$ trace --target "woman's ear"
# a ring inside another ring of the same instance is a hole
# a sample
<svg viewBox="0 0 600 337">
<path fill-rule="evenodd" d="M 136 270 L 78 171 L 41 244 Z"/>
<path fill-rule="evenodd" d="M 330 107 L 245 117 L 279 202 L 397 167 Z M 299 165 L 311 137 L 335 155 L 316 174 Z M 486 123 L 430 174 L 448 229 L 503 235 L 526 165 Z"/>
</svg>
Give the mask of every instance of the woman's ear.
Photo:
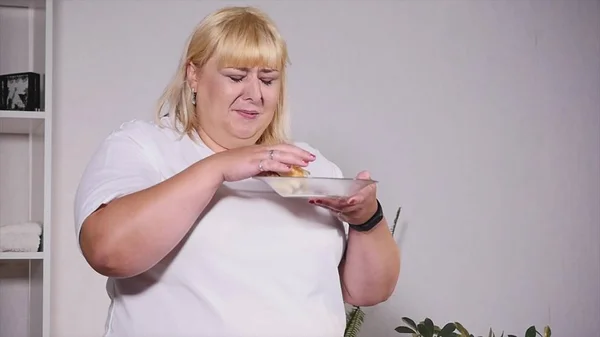
<svg viewBox="0 0 600 337">
<path fill-rule="evenodd" d="M 198 78 L 197 80 L 198 73 L 196 65 L 195 65 L 190 61 L 187 66 L 186 73 L 186 79 L 187 83 L 193 91 L 197 91 L 197 86 Z"/>
</svg>

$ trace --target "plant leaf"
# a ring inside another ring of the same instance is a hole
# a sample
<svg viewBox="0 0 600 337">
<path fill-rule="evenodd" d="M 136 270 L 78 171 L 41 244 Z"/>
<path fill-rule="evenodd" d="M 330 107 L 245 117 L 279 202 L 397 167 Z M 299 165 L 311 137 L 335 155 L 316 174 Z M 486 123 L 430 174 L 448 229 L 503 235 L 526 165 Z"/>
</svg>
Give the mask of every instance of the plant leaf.
<svg viewBox="0 0 600 337">
<path fill-rule="evenodd" d="M 344 334 L 344 337 L 357 337 L 360 330 L 361 325 L 363 324 L 365 315 L 363 311 L 362 311 L 360 307 L 356 307 L 350 312 L 350 317 L 346 326 Z"/>
<path fill-rule="evenodd" d="M 432 320 L 430 318 L 426 318 L 424 321 L 424 325 L 428 328 L 427 329 L 433 333 L 435 328 L 434 329 L 434 324 Z"/>
<path fill-rule="evenodd" d="M 535 326 L 531 326 L 526 330 L 525 337 L 535 337 L 536 335 L 537 330 L 536 330 Z"/>
<path fill-rule="evenodd" d="M 469 337 L 470 335 L 467 329 L 466 330 L 462 324 L 458 322 L 454 322 L 455 325 L 457 330 L 460 332 L 462 337 Z"/>
<path fill-rule="evenodd" d="M 417 329 L 420 334 L 424 337 L 433 337 L 433 331 L 429 329 L 427 325 L 424 323 L 420 323 L 417 325 Z"/>
<path fill-rule="evenodd" d="M 439 337 L 449 337 L 453 336 L 454 331 L 456 330 L 456 325 L 455 327 L 454 323 L 448 323 L 439 331 L 438 336 Z"/>
<path fill-rule="evenodd" d="M 416 331 L 409 327 L 405 326 L 399 326 L 395 328 L 395 331 L 401 334 L 412 334 L 416 333 Z"/>
<path fill-rule="evenodd" d="M 415 322 L 411 319 L 407 317 L 402 317 L 402 321 L 403 321 L 409 326 L 416 332 L 417 328 L 417 326 Z"/>
<path fill-rule="evenodd" d="M 393 221 L 393 225 L 391 230 L 392 236 L 396 233 L 395 232 L 397 224 L 402 208 L 403 207 L 399 207 L 397 210 L 395 217 Z"/>
</svg>

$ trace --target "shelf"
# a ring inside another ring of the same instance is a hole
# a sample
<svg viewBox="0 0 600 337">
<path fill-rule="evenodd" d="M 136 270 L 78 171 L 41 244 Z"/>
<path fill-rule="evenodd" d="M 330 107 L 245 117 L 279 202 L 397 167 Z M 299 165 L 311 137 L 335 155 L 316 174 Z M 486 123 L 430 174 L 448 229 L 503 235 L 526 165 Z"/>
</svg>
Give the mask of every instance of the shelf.
<svg viewBox="0 0 600 337">
<path fill-rule="evenodd" d="M 4 97 L 1 107 L 6 108 L 12 105 L 27 106 L 29 111 L 34 111 L 36 107 L 45 110 L 46 96 L 46 85 L 50 84 L 46 78 L 48 70 L 46 66 L 47 48 L 50 41 L 46 41 L 47 28 L 45 4 L 47 0 L 0 0 L 0 75 L 5 76 L 13 75 L 13 77 L 7 77 L 2 86 L 8 86 L 4 90 L 8 89 L 8 96 Z M 26 73 L 32 73 L 37 75 L 26 75 Z"/>
<path fill-rule="evenodd" d="M 0 336 L 42 336 L 44 332 L 43 319 L 43 304 L 45 300 L 44 285 L 43 260 L 22 260 L 0 260 Z"/>
<path fill-rule="evenodd" d="M 43 252 L 0 252 L 0 260 L 41 260 L 45 257 Z"/>
<path fill-rule="evenodd" d="M 0 111 L 0 134 L 29 134 L 44 135 L 44 130 L 45 112 L 14 111 Z"/>
<path fill-rule="evenodd" d="M 31 8 L 44 9 L 46 6 L 46 0 L 0 0 L 0 7 L 14 7 Z"/>
<path fill-rule="evenodd" d="M 4 112 L 0 121 L 0 130 L 12 133 L 0 133 L 0 226 L 13 225 L 16 230 L 19 225 L 25 225 L 23 233 L 34 233 L 38 231 L 37 227 L 33 223 L 41 225 L 41 234 L 45 233 L 44 216 L 45 210 L 49 207 L 45 199 L 46 190 L 45 181 L 46 158 L 45 151 L 47 137 L 25 132 L 15 133 L 16 131 L 28 131 L 26 127 L 35 132 L 33 125 L 44 122 L 43 113 L 34 113 L 26 114 L 28 118 L 23 117 L 23 112 L 18 111 L 9 113 Z M 35 254 L 41 248 L 45 250 L 41 239 L 38 247 L 33 247 L 33 238 L 23 238 L 20 248 L 29 252 L 17 252 L 8 254 L 8 252 L 0 252 L 0 260 L 43 259 L 43 254 Z M 17 240 L 0 234 L 0 243 L 11 243 L 2 240 Z M 0 227 L 0 232 L 11 233 L 11 229 L 5 231 L 5 227 Z M 4 250 L 11 246 L 2 246 Z M 36 128 L 43 131 L 43 126 Z M 20 126 L 20 130 L 15 127 Z"/>
<path fill-rule="evenodd" d="M 0 110 L 0 226 L 34 222 L 42 225 L 42 231 L 29 232 L 26 228 L 26 235 L 39 235 L 39 247 L 34 247 L 38 238 L 11 235 L 11 231 L 3 231 L 0 241 L 31 252 L 0 252 L 0 336 L 50 337 L 50 314 L 51 222 L 52 134 L 53 34 L 54 0 L 0 0 L 0 75 L 27 73 L 39 74 L 39 87 L 35 77 L 33 82 L 8 81 L 9 99 Z M 30 101 L 32 97 L 36 103 L 24 105 L 40 107 L 35 111 L 1 110 L 20 105 L 14 98 Z M 10 245 L 4 245 L 1 249 L 8 250 Z"/>
</svg>

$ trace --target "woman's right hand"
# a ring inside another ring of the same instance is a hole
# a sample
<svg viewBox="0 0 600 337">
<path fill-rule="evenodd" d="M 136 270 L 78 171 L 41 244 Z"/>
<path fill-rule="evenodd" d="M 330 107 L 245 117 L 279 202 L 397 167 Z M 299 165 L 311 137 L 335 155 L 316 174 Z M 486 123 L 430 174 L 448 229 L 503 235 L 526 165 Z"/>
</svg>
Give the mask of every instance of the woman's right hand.
<svg viewBox="0 0 600 337">
<path fill-rule="evenodd" d="M 289 144 L 281 144 L 277 145 L 255 145 L 223 151 L 214 155 L 214 158 L 218 164 L 223 176 L 224 181 L 232 182 L 249 178 L 264 172 L 286 173 L 290 171 L 292 165 L 302 167 L 306 167 L 308 163 L 315 160 L 315 156 L 309 152 L 296 146 Z"/>
</svg>

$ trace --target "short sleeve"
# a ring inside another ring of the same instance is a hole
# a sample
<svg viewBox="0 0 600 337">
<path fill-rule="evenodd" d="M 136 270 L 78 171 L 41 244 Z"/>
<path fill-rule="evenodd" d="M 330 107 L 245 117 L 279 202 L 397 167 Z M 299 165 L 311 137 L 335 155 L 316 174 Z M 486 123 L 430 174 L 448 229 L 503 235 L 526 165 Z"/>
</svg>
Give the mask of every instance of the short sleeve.
<svg viewBox="0 0 600 337">
<path fill-rule="evenodd" d="M 79 238 L 82 225 L 86 218 L 101 206 L 117 198 L 151 187 L 161 181 L 161 176 L 144 146 L 144 143 L 127 132 L 119 130 L 107 137 L 93 155 L 84 171 L 78 186 L 74 202 L 74 214 L 76 237 Z"/>
</svg>

